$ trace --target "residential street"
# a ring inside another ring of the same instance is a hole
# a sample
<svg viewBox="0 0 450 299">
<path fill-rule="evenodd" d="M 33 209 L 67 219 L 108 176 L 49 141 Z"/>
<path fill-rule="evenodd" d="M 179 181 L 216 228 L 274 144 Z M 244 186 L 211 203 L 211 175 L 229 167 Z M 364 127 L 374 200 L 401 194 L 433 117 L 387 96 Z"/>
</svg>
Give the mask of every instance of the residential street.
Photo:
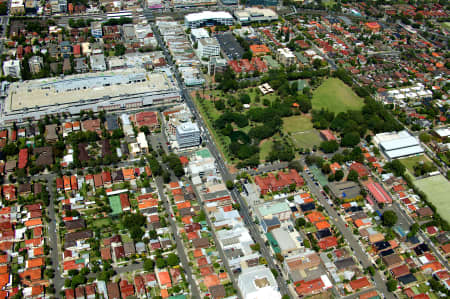
<svg viewBox="0 0 450 299">
<path fill-rule="evenodd" d="M 46 176 L 47 182 L 47 188 L 49 192 L 50 198 L 50 203 L 48 207 L 48 215 L 50 219 L 48 228 L 50 248 L 51 248 L 50 257 L 52 261 L 52 266 L 54 270 L 54 275 L 53 282 L 55 290 L 55 295 L 58 297 L 61 290 L 64 285 L 64 279 L 61 275 L 63 269 L 62 268 L 59 257 L 59 246 L 60 242 L 58 242 L 59 235 L 57 231 L 57 219 L 55 211 L 55 194 L 53 186 L 55 181 L 56 175 L 52 174 Z"/>
<path fill-rule="evenodd" d="M 190 266 L 189 263 L 183 243 L 177 232 L 177 225 L 173 218 L 169 216 L 172 212 L 169 201 L 164 193 L 164 185 L 162 177 L 158 177 L 155 179 L 157 186 L 159 195 L 161 199 L 164 204 L 164 208 L 169 215 L 168 217 L 173 235 L 176 243 L 178 255 L 183 268 L 186 272 L 186 276 L 189 283 L 190 288 L 193 298 L 201 298 L 200 293 Z"/>
<path fill-rule="evenodd" d="M 329 205 L 327 201 L 321 193 L 319 187 L 315 185 L 309 176 L 304 175 L 305 180 L 312 193 L 313 193 L 320 202 L 327 212 L 330 217 L 331 222 L 336 226 L 343 235 L 346 240 L 353 251 L 356 257 L 360 262 L 364 268 L 366 268 L 373 265 L 371 261 L 368 258 L 367 254 L 362 249 L 360 245 L 353 235 L 352 231 L 346 227 L 344 222 L 334 209 Z M 392 293 L 388 292 L 385 281 L 384 282 L 377 270 L 373 278 L 375 285 L 377 289 L 380 293 L 385 294 L 386 298 L 393 299 L 394 297 Z M 301 162 L 304 163 L 304 160 Z"/>
</svg>

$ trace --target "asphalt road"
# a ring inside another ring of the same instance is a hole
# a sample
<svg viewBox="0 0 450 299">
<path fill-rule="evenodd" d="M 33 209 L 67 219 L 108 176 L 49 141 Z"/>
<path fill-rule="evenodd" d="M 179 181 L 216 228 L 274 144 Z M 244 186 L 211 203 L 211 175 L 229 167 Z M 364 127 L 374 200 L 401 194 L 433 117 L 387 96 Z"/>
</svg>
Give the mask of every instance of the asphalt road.
<svg viewBox="0 0 450 299">
<path fill-rule="evenodd" d="M 354 236 L 352 232 L 345 224 L 341 217 L 337 213 L 334 208 L 330 206 L 324 196 L 321 194 L 320 189 L 312 180 L 308 175 L 304 175 L 305 180 L 310 189 L 325 209 L 330 217 L 331 222 L 336 226 L 343 235 L 343 236 L 350 247 L 352 249 L 355 256 L 357 258 L 364 268 L 366 268 L 373 265 L 371 261 L 367 258 L 367 253 L 363 251 L 363 250 L 359 243 Z M 392 293 L 388 292 L 385 281 L 382 279 L 380 274 L 376 271 L 373 277 L 374 282 L 377 289 L 380 293 L 385 295 L 385 297 L 389 299 L 394 298 Z"/>
<path fill-rule="evenodd" d="M 202 138 L 205 142 L 212 155 L 215 159 L 219 170 L 224 181 L 233 180 L 233 178 L 225 165 L 224 161 L 211 137 L 208 133 L 208 129 L 196 108 L 194 103 L 189 93 L 177 71 L 174 72 L 183 98 L 190 109 L 203 133 Z M 269 268 L 276 269 L 276 266 L 273 257 L 264 242 L 250 215 L 247 205 L 236 190 L 232 190 L 231 194 L 234 201 L 240 204 L 240 213 L 243 218 L 252 237 L 260 246 L 262 256 L 267 260 Z M 156 38 L 165 55 L 166 59 L 170 66 L 175 70 L 173 61 L 162 39 L 156 26 L 153 26 L 153 30 Z M 281 294 L 290 294 L 286 283 L 282 277 L 281 273 L 278 273 L 277 281 Z"/>
<path fill-rule="evenodd" d="M 450 271 L 450 266 L 446 258 L 443 257 L 439 250 L 425 233 L 420 229 L 418 233 L 418 234 L 428 246 L 433 253 L 438 259 L 441 264 L 446 267 L 447 271 Z M 400 220 L 404 221 L 411 226 L 414 222 L 405 212 L 403 207 L 396 201 L 394 201 L 391 207 L 396 213 L 400 222 Z"/>
<path fill-rule="evenodd" d="M 178 234 L 178 231 L 176 223 L 170 215 L 172 211 L 170 204 L 167 198 L 164 193 L 164 185 L 162 177 L 158 177 L 155 179 L 159 195 L 164 205 L 165 210 L 169 215 L 168 217 L 171 228 L 177 247 L 178 256 L 180 259 L 181 264 L 187 275 L 187 279 L 189 283 L 191 293 L 193 298 L 201 298 L 199 290 L 193 275 L 191 267 L 184 248 L 184 244 Z"/>
<path fill-rule="evenodd" d="M 55 191 L 53 185 L 55 181 L 56 175 L 47 175 L 47 186 L 49 193 L 50 199 L 48 209 L 48 215 L 50 219 L 48 229 L 48 234 L 50 249 L 51 247 L 50 257 L 52 261 L 52 266 L 55 272 L 54 271 L 55 276 L 52 280 L 54 285 L 55 291 L 55 296 L 58 298 L 61 290 L 64 285 L 64 279 L 61 275 L 62 266 L 59 259 L 59 250 L 58 245 L 61 242 L 58 242 L 57 223 L 57 219 L 55 211 Z"/>
<path fill-rule="evenodd" d="M 214 227 L 211 221 L 207 211 L 205 209 L 200 196 L 197 189 L 192 183 L 193 182 L 188 182 L 195 188 L 193 188 L 196 195 L 196 197 L 200 205 L 207 216 L 206 218 L 207 220 L 208 226 L 209 226 L 217 248 L 219 252 L 219 254 L 232 281 L 234 287 L 237 291 L 239 295 L 239 298 L 243 298 L 243 297 L 238 286 L 238 284 L 235 276 L 229 265 L 228 260 L 226 257 L 222 247 L 221 247 L 214 229 Z"/>
</svg>

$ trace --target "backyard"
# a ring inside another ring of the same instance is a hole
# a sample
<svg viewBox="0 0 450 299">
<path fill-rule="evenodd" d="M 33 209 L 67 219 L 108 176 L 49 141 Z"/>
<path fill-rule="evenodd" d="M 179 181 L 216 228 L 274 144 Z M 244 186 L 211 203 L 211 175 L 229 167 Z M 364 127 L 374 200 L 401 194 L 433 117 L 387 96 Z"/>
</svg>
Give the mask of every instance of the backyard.
<svg viewBox="0 0 450 299">
<path fill-rule="evenodd" d="M 362 99 L 356 95 L 352 89 L 339 79 L 335 78 L 328 78 L 315 90 L 313 94 L 312 105 L 313 109 L 319 110 L 323 108 L 336 113 L 343 112 L 350 110 L 361 110 L 364 103 Z"/>
</svg>

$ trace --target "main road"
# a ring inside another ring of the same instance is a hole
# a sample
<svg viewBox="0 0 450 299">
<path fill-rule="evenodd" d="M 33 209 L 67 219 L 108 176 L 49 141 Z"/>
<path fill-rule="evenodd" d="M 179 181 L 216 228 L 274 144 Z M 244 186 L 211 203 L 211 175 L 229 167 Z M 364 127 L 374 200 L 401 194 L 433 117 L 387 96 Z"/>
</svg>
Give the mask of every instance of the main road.
<svg viewBox="0 0 450 299">
<path fill-rule="evenodd" d="M 219 170 L 224 181 L 233 180 L 233 176 L 229 172 L 220 153 L 211 137 L 208 133 L 208 129 L 202 118 L 198 112 L 192 99 L 179 74 L 176 70 L 171 56 L 165 44 L 160 35 L 157 27 L 153 25 L 153 30 L 160 47 L 162 48 L 168 63 L 174 72 L 176 78 L 183 98 L 190 109 L 203 133 L 202 138 L 216 161 Z M 230 192 L 234 201 L 240 205 L 240 213 L 243 218 L 252 237 L 260 246 L 262 256 L 266 259 L 268 266 L 278 272 L 277 281 L 280 291 L 284 295 L 290 295 L 286 282 L 281 274 L 278 270 L 273 257 L 260 234 L 257 227 L 253 221 L 246 203 L 235 189 Z"/>
</svg>

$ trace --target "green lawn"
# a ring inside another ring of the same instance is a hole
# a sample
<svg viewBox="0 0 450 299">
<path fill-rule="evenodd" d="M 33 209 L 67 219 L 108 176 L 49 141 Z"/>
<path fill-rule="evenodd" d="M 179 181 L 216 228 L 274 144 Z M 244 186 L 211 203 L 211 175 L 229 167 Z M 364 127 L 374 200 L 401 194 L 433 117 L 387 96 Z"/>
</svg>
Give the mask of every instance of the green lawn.
<svg viewBox="0 0 450 299">
<path fill-rule="evenodd" d="M 311 121 L 309 117 L 304 115 L 297 115 L 299 116 L 294 116 L 283 118 L 283 130 L 285 134 L 289 134 L 293 142 L 297 148 L 305 148 L 312 149 L 314 145 L 318 146 L 322 140 L 321 139 L 317 130 L 314 129 Z"/>
<path fill-rule="evenodd" d="M 315 129 L 302 133 L 298 133 L 291 135 L 291 138 L 296 146 L 299 148 L 310 149 L 310 150 L 315 146 L 319 146 L 322 141 L 318 133 Z"/>
<path fill-rule="evenodd" d="M 427 195 L 428 200 L 432 202 L 437 209 L 440 216 L 447 221 L 450 222 L 450 206 L 448 203 L 448 194 L 450 194 L 450 183 L 443 175 L 437 175 L 414 181 L 414 184 Z"/>
<path fill-rule="evenodd" d="M 286 133 L 305 132 L 313 129 L 313 126 L 310 118 L 306 116 L 302 115 L 298 115 L 296 116 L 292 116 L 283 118 L 283 131 Z"/>
<path fill-rule="evenodd" d="M 352 89 L 339 79 L 335 78 L 328 78 L 315 90 L 313 95 L 312 104 L 313 109 L 319 109 L 323 108 L 327 109 L 336 113 L 343 112 L 350 110 L 358 110 L 362 109 L 363 105 L 363 100 L 354 93 Z"/>
<path fill-rule="evenodd" d="M 420 156 L 415 156 L 402 159 L 399 161 L 411 172 L 409 173 L 414 174 L 414 165 L 415 165 L 421 161 L 431 163 L 431 160 L 424 155 L 418 155 Z"/>
<path fill-rule="evenodd" d="M 112 222 L 110 218 L 103 218 L 101 219 L 97 219 L 93 221 L 93 225 L 96 227 L 100 228 L 104 226 L 109 226 L 111 223 Z"/>
<path fill-rule="evenodd" d="M 223 136 L 216 132 L 213 128 L 212 123 L 224 112 L 220 111 L 215 108 L 214 101 L 221 99 L 227 101 L 229 93 L 224 93 L 218 89 L 205 92 L 207 98 L 199 100 L 195 93 L 193 96 L 194 101 L 199 109 L 208 127 L 214 138 L 215 142 L 218 146 L 220 151 L 227 161 L 227 162 L 231 162 L 231 158 L 228 154 L 228 147 L 230 143 L 229 137 Z M 251 100 L 250 107 L 264 107 L 263 104 L 264 99 L 268 99 L 271 103 L 273 101 L 278 97 L 274 93 L 265 95 L 262 95 L 260 91 L 256 87 L 238 91 L 240 92 L 232 95 L 236 98 L 239 98 L 239 93 L 247 93 L 250 97 Z M 271 148 L 271 145 L 267 144 L 264 150 L 265 152 L 261 157 L 266 157 Z M 239 129 L 246 133 L 251 129 L 251 125 Z M 256 102 L 257 94 L 260 100 Z"/>
<path fill-rule="evenodd" d="M 264 140 L 260 145 L 260 160 L 264 160 L 268 157 L 270 152 L 271 152 L 272 148 L 273 142 L 272 140 Z"/>
<path fill-rule="evenodd" d="M 327 7 L 329 8 L 333 7 L 334 4 L 336 4 L 336 1 L 332 0 L 326 0 L 322 2 L 324 3 L 323 4 Z"/>
</svg>

